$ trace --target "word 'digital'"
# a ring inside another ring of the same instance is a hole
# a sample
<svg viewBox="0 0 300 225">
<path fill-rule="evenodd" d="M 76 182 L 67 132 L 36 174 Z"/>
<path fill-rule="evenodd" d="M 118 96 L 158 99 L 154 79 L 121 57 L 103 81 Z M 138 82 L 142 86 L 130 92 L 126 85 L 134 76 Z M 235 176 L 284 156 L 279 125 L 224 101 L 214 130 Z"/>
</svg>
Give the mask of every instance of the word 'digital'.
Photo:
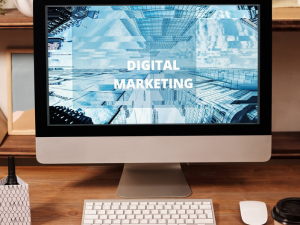
<svg viewBox="0 0 300 225">
<path fill-rule="evenodd" d="M 176 66 L 176 60 L 173 60 L 173 64 L 168 60 L 165 61 L 165 62 L 162 60 L 154 60 L 148 61 L 150 60 L 145 60 L 141 62 L 138 59 L 135 63 L 135 61 L 127 61 L 127 69 L 130 70 L 151 70 L 179 70 L 181 69 Z"/>
</svg>

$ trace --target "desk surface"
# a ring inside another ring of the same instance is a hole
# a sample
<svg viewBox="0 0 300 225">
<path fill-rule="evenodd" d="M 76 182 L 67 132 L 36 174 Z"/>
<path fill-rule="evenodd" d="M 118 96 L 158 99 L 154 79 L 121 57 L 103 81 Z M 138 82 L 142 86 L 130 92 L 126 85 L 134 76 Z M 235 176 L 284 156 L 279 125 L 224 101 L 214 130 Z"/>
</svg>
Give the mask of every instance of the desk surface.
<svg viewBox="0 0 300 225">
<path fill-rule="evenodd" d="M 293 196 L 300 197 L 300 160 L 280 160 L 276 159 L 265 163 L 205 164 L 199 165 L 182 166 L 187 180 L 191 187 L 193 194 L 188 198 L 209 198 L 213 199 L 217 225 L 242 225 L 239 208 L 239 201 L 244 200 L 258 200 L 266 202 L 267 206 L 269 212 L 279 199 Z M 26 167 L 17 167 L 17 175 L 29 184 L 32 219 L 32 224 L 35 225 L 61 224 L 80 225 L 84 199 L 117 199 L 116 192 L 117 187 L 122 171 L 122 166 L 114 165 L 110 166 L 48 166 Z M 7 168 L 2 166 L 0 169 L 0 177 L 5 177 Z M 273 221 L 269 213 L 267 225 L 273 224 Z"/>
</svg>

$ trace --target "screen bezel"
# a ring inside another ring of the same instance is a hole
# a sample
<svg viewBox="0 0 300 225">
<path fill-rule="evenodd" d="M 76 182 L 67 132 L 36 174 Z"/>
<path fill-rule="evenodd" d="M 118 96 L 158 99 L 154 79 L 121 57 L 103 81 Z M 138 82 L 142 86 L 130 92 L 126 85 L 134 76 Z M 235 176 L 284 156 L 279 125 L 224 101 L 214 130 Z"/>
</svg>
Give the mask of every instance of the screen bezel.
<svg viewBox="0 0 300 225">
<path fill-rule="evenodd" d="M 259 42 L 258 46 L 259 50 L 258 61 L 258 73 L 259 81 L 258 85 L 259 95 L 259 123 L 255 124 L 151 124 L 97 125 L 77 125 L 59 126 L 48 125 L 48 84 L 47 80 L 48 76 L 47 57 L 47 35 L 46 31 L 47 25 L 46 6 L 87 5 L 151 5 L 175 5 L 169 0 L 162 2 L 155 0 L 148 4 L 141 4 L 136 1 L 130 1 L 125 4 L 119 1 L 112 2 L 105 0 L 99 4 L 99 1 L 91 0 L 81 1 L 83 0 L 46 0 L 42 1 L 34 0 L 34 42 L 35 96 L 36 118 L 36 137 L 60 137 L 93 136 L 190 136 L 199 135 L 203 136 L 226 135 L 271 135 L 271 104 L 272 94 L 271 90 L 272 80 L 272 4 L 271 0 L 267 1 L 257 0 L 246 1 L 242 4 L 240 0 L 230 0 L 225 2 L 218 0 L 211 0 L 200 4 L 207 5 L 259 5 L 260 9 L 259 16 L 259 25 L 258 36 Z M 193 4 L 176 4 L 179 5 L 194 5 Z M 42 77 L 38 74 L 46 74 Z M 261 77 L 262 71 L 265 74 Z M 263 64 L 261 59 L 264 59 Z M 263 92 L 260 87 L 263 87 Z M 263 52 L 261 47 L 263 45 Z"/>
</svg>

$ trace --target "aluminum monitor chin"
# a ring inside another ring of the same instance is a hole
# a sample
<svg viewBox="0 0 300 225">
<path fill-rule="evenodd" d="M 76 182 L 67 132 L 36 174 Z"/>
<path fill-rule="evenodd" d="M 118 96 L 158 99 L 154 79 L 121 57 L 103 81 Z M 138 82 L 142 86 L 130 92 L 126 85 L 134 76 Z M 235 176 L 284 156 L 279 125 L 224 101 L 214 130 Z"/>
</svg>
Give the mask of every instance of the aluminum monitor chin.
<svg viewBox="0 0 300 225">
<path fill-rule="evenodd" d="M 247 2 L 242 0 L 216 1 L 200 1 L 198 5 L 189 4 L 175 5 L 170 1 L 161 2 L 156 0 L 142 4 L 134 1 L 123 4 L 117 1 L 71 0 L 45 0 L 34 2 L 34 13 L 36 125 L 37 160 L 42 163 L 161 163 L 184 162 L 247 162 L 267 161 L 271 155 L 271 74 L 272 28 L 271 1 L 253 0 Z"/>
</svg>

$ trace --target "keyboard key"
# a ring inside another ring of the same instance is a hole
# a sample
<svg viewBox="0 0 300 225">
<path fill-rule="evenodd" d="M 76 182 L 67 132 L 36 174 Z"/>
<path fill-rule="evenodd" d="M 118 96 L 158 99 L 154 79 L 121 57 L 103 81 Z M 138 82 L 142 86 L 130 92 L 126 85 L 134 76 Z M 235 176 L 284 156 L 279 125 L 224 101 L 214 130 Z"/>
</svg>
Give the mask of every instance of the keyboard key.
<svg viewBox="0 0 300 225">
<path fill-rule="evenodd" d="M 139 205 L 139 202 L 131 202 L 130 205 Z"/>
<path fill-rule="evenodd" d="M 113 220 L 113 224 L 120 224 L 121 222 L 121 220 Z"/>
<path fill-rule="evenodd" d="M 140 202 L 140 205 L 147 205 L 149 203 L 145 202 Z"/>
<path fill-rule="evenodd" d="M 111 205 L 111 202 L 104 202 L 104 205 L 109 206 Z"/>
<path fill-rule="evenodd" d="M 95 205 L 102 205 L 104 203 L 100 202 L 96 202 Z"/>
<path fill-rule="evenodd" d="M 98 219 L 98 215 L 85 215 L 85 217 L 83 218 L 88 219 Z"/>
<path fill-rule="evenodd" d="M 166 210 L 160 210 L 160 214 L 164 215 L 162 214 L 168 214 L 168 211 Z"/>
<path fill-rule="evenodd" d="M 97 224 L 102 224 L 103 220 L 99 219 L 101 220 L 94 220 L 94 223 Z"/>
<path fill-rule="evenodd" d="M 87 224 L 93 224 L 93 220 L 84 220 L 84 223 Z"/>
<path fill-rule="evenodd" d="M 135 218 L 138 219 L 144 219 L 144 216 L 142 215 L 136 215 Z"/>
<path fill-rule="evenodd" d="M 167 214 L 166 215 L 162 215 L 162 218 L 165 219 L 171 219 L 171 215 Z"/>
<path fill-rule="evenodd" d="M 172 223 L 170 224 L 175 224 L 176 223 L 175 219 L 169 219 L 167 220 L 168 224 Z"/>
<path fill-rule="evenodd" d="M 209 202 L 203 202 L 203 205 L 211 205 L 211 203 Z"/>
<path fill-rule="evenodd" d="M 102 220 L 104 220 L 108 219 L 108 215 L 101 215 L 98 217 Z"/>
<path fill-rule="evenodd" d="M 92 210 L 93 208 L 93 206 L 89 205 L 84 208 L 87 210 Z"/>
<path fill-rule="evenodd" d="M 198 209 L 198 205 L 191 205 L 191 207 L 189 208 L 194 209 Z"/>
<path fill-rule="evenodd" d="M 186 202 L 183 204 L 188 205 L 192 205 L 194 203 L 192 202 Z"/>
<path fill-rule="evenodd" d="M 155 209 L 155 206 L 153 205 L 148 205 L 146 208 L 150 210 L 153 209 Z"/>
<path fill-rule="evenodd" d="M 102 208 L 102 206 L 95 205 L 94 208 L 96 210 L 101 210 Z"/>
<path fill-rule="evenodd" d="M 135 216 L 133 215 L 127 215 L 127 217 L 125 218 L 130 219 L 135 219 Z"/>
<path fill-rule="evenodd" d="M 113 205 L 120 205 L 122 203 L 118 202 L 113 202 Z"/>
<path fill-rule="evenodd" d="M 193 224 L 194 222 L 194 220 L 192 219 L 186 219 L 186 223 L 190 223 Z"/>
<path fill-rule="evenodd" d="M 182 205 L 182 207 L 180 208 L 185 209 L 190 209 L 190 206 L 188 205 Z"/>
<path fill-rule="evenodd" d="M 180 218 L 183 219 L 188 219 L 188 215 L 184 214 L 185 215 L 180 215 Z"/>
<path fill-rule="evenodd" d="M 108 219 L 113 219 L 111 220 L 116 219 L 117 219 L 117 216 L 115 215 L 110 215 L 109 214 Z"/>
<path fill-rule="evenodd" d="M 201 205 L 201 202 L 194 202 L 194 205 Z"/>
<path fill-rule="evenodd" d="M 187 214 L 194 214 L 196 212 L 193 210 L 187 210 Z"/>
<path fill-rule="evenodd" d="M 148 222 L 148 220 L 146 219 L 142 219 L 141 221 L 140 219 L 140 224 L 147 224 Z"/>
<path fill-rule="evenodd" d="M 141 210 L 134 210 L 133 213 L 136 214 L 141 214 Z"/>
<path fill-rule="evenodd" d="M 158 203 L 154 202 L 149 202 L 149 205 L 156 205 Z"/>
<path fill-rule="evenodd" d="M 183 202 L 177 202 L 174 204 L 179 205 L 183 205 Z"/>
<path fill-rule="evenodd" d="M 149 224 L 156 224 L 157 222 L 157 220 L 155 219 L 150 219 L 149 222 Z"/>
<path fill-rule="evenodd" d="M 120 209 L 125 210 L 129 209 L 129 206 L 125 205 L 121 205 Z"/>
<path fill-rule="evenodd" d="M 189 217 L 189 219 L 197 219 L 199 217 L 195 214 L 190 214 Z"/>
<path fill-rule="evenodd" d="M 122 224 L 129 224 L 131 222 L 127 219 L 123 220 L 122 219 Z"/>
<path fill-rule="evenodd" d="M 200 209 L 211 209 L 211 205 L 200 205 Z"/>
<path fill-rule="evenodd" d="M 165 202 L 158 202 L 158 205 L 165 205 L 167 203 Z"/>
<path fill-rule="evenodd" d="M 178 209 L 176 210 L 181 209 L 181 206 L 179 205 L 175 205 L 174 204 L 173 209 Z"/>
<path fill-rule="evenodd" d="M 98 210 L 98 214 L 101 215 L 107 214 L 106 213 L 106 211 L 104 210 Z"/>
<path fill-rule="evenodd" d="M 139 204 L 138 209 L 142 210 L 146 209 L 146 206 L 144 205 L 140 205 Z"/>
<path fill-rule="evenodd" d="M 176 222 L 178 224 L 184 224 L 184 219 L 177 219 Z"/>
<path fill-rule="evenodd" d="M 107 210 L 106 214 L 107 213 L 109 215 L 115 214 L 113 213 L 116 211 L 112 210 Z"/>
<path fill-rule="evenodd" d="M 119 219 L 123 219 L 121 220 L 126 219 L 126 216 L 124 215 L 117 215 L 118 220 Z"/>
<path fill-rule="evenodd" d="M 93 202 L 86 202 L 86 205 L 93 206 Z"/>
<path fill-rule="evenodd" d="M 179 217 L 180 219 L 179 214 L 178 214 L 171 215 L 171 218 L 174 219 L 179 219 Z"/>
<path fill-rule="evenodd" d="M 98 211 L 94 210 L 85 210 L 85 214 L 88 215 L 96 215 L 96 212 Z"/>
<path fill-rule="evenodd" d="M 197 223 L 200 224 L 198 223 L 210 224 L 214 223 L 213 220 L 214 219 L 199 219 L 195 220 L 195 223 Z"/>
<path fill-rule="evenodd" d="M 118 210 L 119 208 L 119 206 L 117 205 L 113 205 L 111 208 L 111 209 Z"/>
<path fill-rule="evenodd" d="M 113 222 L 111 220 L 107 219 L 108 220 L 104 220 L 103 223 L 106 224 L 111 224 Z"/>
<path fill-rule="evenodd" d="M 151 210 L 151 214 L 159 214 L 159 211 L 157 210 Z"/>
<path fill-rule="evenodd" d="M 158 222 L 160 224 L 165 224 L 166 223 L 166 219 L 159 219 Z"/>
<path fill-rule="evenodd" d="M 177 214 L 177 210 L 169 210 L 169 214 L 173 215 L 171 214 Z"/>
<path fill-rule="evenodd" d="M 203 210 L 196 210 L 195 213 L 198 214 L 203 214 Z"/>
<path fill-rule="evenodd" d="M 122 210 L 116 210 L 116 212 L 114 212 L 118 215 L 120 215 L 124 214 L 124 211 Z"/>
<path fill-rule="evenodd" d="M 150 214 L 150 210 L 142 210 L 142 214 Z"/>
<path fill-rule="evenodd" d="M 158 214 L 160 215 L 154 215 L 153 218 L 156 219 L 161 219 L 162 217 L 162 215 Z"/>
<path fill-rule="evenodd" d="M 130 215 L 128 214 L 132 214 L 132 210 L 125 210 L 125 214 Z"/>
<path fill-rule="evenodd" d="M 122 202 L 121 205 L 126 206 L 124 205 L 128 206 L 129 204 L 129 202 Z"/>
<path fill-rule="evenodd" d="M 135 210 L 137 209 L 137 205 L 132 205 L 128 207 L 130 208 L 128 209 Z"/>
<path fill-rule="evenodd" d="M 144 215 L 144 218 L 147 219 L 152 219 L 154 217 L 151 215 Z M 161 216 L 159 215 L 153 215 L 156 216 Z M 157 219 L 159 218 L 155 218 L 153 219 Z"/>
<path fill-rule="evenodd" d="M 174 205 L 176 203 L 174 202 L 167 202 L 167 205 Z"/>
<path fill-rule="evenodd" d="M 206 215 L 204 214 L 199 214 L 198 217 L 200 219 L 206 219 Z"/>
</svg>

